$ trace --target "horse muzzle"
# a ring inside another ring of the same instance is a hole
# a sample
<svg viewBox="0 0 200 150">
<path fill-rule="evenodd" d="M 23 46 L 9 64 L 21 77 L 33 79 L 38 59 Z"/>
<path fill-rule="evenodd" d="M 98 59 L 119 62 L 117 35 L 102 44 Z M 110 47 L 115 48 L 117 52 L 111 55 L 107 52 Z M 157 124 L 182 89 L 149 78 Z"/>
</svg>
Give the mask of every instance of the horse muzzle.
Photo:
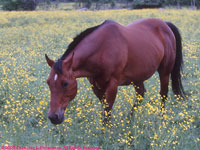
<svg viewBox="0 0 200 150">
<path fill-rule="evenodd" d="M 57 125 L 57 124 L 61 124 L 64 120 L 64 109 L 60 109 L 56 112 L 49 112 L 48 115 L 49 120 L 50 118 L 51 123 Z"/>
</svg>

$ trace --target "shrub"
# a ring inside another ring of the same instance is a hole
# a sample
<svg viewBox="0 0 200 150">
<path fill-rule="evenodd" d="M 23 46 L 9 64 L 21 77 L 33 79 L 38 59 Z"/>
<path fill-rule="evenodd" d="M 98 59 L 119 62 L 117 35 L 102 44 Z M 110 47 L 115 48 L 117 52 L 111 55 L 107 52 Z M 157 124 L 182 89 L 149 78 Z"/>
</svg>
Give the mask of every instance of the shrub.
<svg viewBox="0 0 200 150">
<path fill-rule="evenodd" d="M 161 8 L 162 6 L 162 5 L 161 1 L 153 1 L 155 2 L 149 1 L 134 1 L 132 5 L 132 8 L 135 9 L 151 8 Z"/>
<path fill-rule="evenodd" d="M 11 11 L 14 10 L 35 10 L 37 5 L 37 4 L 35 0 L 1 0 L 2 9 L 5 10 Z"/>
</svg>

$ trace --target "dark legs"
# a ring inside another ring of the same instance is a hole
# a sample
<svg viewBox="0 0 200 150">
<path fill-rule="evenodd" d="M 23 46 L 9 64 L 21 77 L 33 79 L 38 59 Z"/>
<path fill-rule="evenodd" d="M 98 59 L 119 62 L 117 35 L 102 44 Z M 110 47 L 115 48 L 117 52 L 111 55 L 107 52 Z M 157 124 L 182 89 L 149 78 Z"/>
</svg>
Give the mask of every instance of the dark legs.
<svg viewBox="0 0 200 150">
<path fill-rule="evenodd" d="M 131 117 L 133 115 L 134 109 L 138 107 L 141 103 L 143 99 L 144 95 L 145 90 L 146 92 L 144 85 L 144 83 L 142 82 L 138 83 L 134 83 L 134 85 L 136 92 L 136 100 L 131 111 Z"/>
<path fill-rule="evenodd" d="M 100 87 L 96 81 L 92 78 L 88 78 L 88 79 L 91 84 L 92 89 L 94 93 L 98 98 L 101 102 L 102 101 L 105 95 L 104 96 L 105 90 L 105 88 L 104 87 Z"/>
<path fill-rule="evenodd" d="M 144 92 L 146 91 L 144 86 L 143 82 L 139 83 L 135 83 L 134 88 L 135 86 L 136 93 L 136 97 L 137 97 L 133 107 L 135 107 L 139 106 L 142 101 L 142 100 L 144 96 Z"/>
<path fill-rule="evenodd" d="M 161 109 L 165 108 L 165 101 L 167 100 L 168 88 L 169 82 L 169 78 L 170 74 L 163 74 L 159 72 L 160 80 L 160 90 L 161 88 L 160 92 L 162 103 Z M 135 84 L 135 88 L 137 97 L 136 102 L 134 103 L 133 110 L 136 107 L 138 107 L 142 101 L 144 96 L 144 92 L 146 91 L 143 83 L 144 82 Z"/>
<path fill-rule="evenodd" d="M 116 79 L 112 78 L 107 85 L 107 87 L 105 93 L 105 100 L 103 104 L 104 110 L 105 110 L 104 115 L 105 119 L 104 120 L 106 123 L 111 117 L 111 110 L 113 106 L 116 96 L 117 92 L 118 82 Z"/>
<path fill-rule="evenodd" d="M 168 90 L 169 82 L 169 78 L 171 73 L 173 69 L 173 58 L 170 62 L 170 60 L 166 60 L 166 58 L 163 58 L 162 62 L 161 63 L 159 69 L 158 67 L 158 71 L 160 79 L 160 93 L 162 102 L 161 105 L 161 111 L 165 109 L 165 103 L 167 99 Z"/>
<path fill-rule="evenodd" d="M 162 111 L 165 107 L 165 102 L 167 99 L 168 90 L 169 80 L 169 75 L 170 74 L 166 75 L 159 73 L 160 79 L 160 90 L 161 88 L 160 93 L 162 102 L 161 107 L 161 109 Z"/>
<path fill-rule="evenodd" d="M 118 82 L 116 79 L 112 78 L 110 78 L 112 79 L 105 84 L 101 84 L 101 86 L 100 88 L 98 84 L 95 80 L 91 79 L 88 79 L 92 85 L 92 88 L 95 94 L 100 100 L 103 106 L 104 110 L 104 117 L 105 117 L 104 121 L 106 121 L 110 119 L 111 115 L 111 110 L 115 100 L 117 92 Z"/>
<path fill-rule="evenodd" d="M 102 104 L 104 109 L 104 117 L 105 117 L 104 121 L 106 121 L 110 119 L 111 115 L 111 110 L 113 106 L 116 96 L 117 92 L 118 82 L 115 78 L 111 78 L 107 83 L 99 85 L 96 80 L 92 79 L 93 78 L 88 78 L 88 79 L 92 85 L 92 88 L 96 96 L 98 97 Z M 160 92 L 162 103 L 161 109 L 164 109 L 165 107 L 165 101 L 167 100 L 168 88 L 169 82 L 169 78 L 170 74 L 165 74 L 159 71 L 160 81 Z M 138 107 L 141 103 L 143 99 L 144 95 L 145 89 L 143 82 L 136 82 L 138 83 L 134 83 L 134 85 L 136 92 L 136 97 L 137 97 L 132 109 L 131 114 L 132 115 L 133 115 L 134 109 Z"/>
<path fill-rule="evenodd" d="M 165 101 L 167 100 L 168 88 L 169 82 L 169 78 L 170 74 L 164 74 L 160 72 L 159 71 L 160 81 L 160 90 L 161 88 L 160 93 L 162 102 L 161 106 L 161 110 L 163 110 L 165 107 Z M 134 109 L 138 107 L 141 103 L 143 99 L 144 95 L 145 90 L 146 92 L 143 82 L 140 83 L 135 83 L 134 86 L 135 84 L 136 95 L 137 97 L 132 109 L 131 114 L 132 115 L 133 115 Z"/>
</svg>

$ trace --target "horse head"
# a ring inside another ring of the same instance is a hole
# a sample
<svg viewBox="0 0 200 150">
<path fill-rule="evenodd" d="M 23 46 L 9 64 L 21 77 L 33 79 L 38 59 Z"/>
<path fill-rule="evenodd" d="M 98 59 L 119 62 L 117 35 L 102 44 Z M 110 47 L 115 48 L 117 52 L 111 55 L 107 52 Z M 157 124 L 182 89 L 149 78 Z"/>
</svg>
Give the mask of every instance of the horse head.
<svg viewBox="0 0 200 150">
<path fill-rule="evenodd" d="M 47 83 L 49 87 L 51 95 L 50 102 L 50 107 L 48 113 L 48 117 L 54 125 L 55 124 L 61 124 L 64 120 L 64 112 L 67 106 L 72 99 L 76 96 L 77 90 L 77 82 L 75 77 L 73 74 L 72 66 L 73 54 L 71 55 L 69 55 L 66 59 L 55 62 L 52 60 L 46 55 L 45 55 L 47 63 L 51 68 L 51 70 L 49 76 L 47 80 Z"/>
</svg>

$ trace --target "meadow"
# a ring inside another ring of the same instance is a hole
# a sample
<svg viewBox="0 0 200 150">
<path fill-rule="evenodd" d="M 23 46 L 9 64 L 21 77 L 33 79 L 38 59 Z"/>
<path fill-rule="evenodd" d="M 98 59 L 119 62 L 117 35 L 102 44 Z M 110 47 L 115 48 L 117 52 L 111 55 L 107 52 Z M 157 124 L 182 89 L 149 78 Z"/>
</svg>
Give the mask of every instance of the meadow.
<svg viewBox="0 0 200 150">
<path fill-rule="evenodd" d="M 166 9 L 162 10 L 152 9 L 146 9 L 144 10 L 115 10 L 93 11 L 46 11 L 24 12 L 0 12 L 0 146 L 95 146 L 99 146 L 104 150 L 142 150 L 146 149 L 151 150 L 169 150 L 173 149 L 182 150 L 200 150 L 200 55 L 200 11 L 184 9 L 180 10 Z M 135 20 L 149 17 L 159 18 L 174 23 L 180 30 L 182 36 L 183 42 L 184 70 L 183 74 L 183 85 L 187 95 L 187 100 L 176 99 L 173 94 L 170 87 L 169 94 L 164 114 L 160 111 L 161 103 L 159 92 L 159 79 L 157 73 L 151 78 L 144 83 L 147 90 L 144 100 L 141 105 L 136 109 L 133 117 L 127 117 L 136 98 L 133 86 L 119 87 L 117 97 L 112 111 L 112 115 L 111 123 L 106 126 L 102 125 L 102 118 L 101 113 L 103 110 L 99 101 L 92 91 L 89 82 L 83 78 L 78 79 L 78 93 L 76 97 L 69 105 L 65 113 L 65 120 L 63 124 L 55 126 L 51 124 L 47 117 L 47 113 L 49 105 L 50 93 L 46 82 L 50 69 L 46 63 L 44 55 L 47 54 L 56 61 L 64 52 L 69 44 L 77 34 L 89 27 L 102 23 L 105 19 L 112 19 L 124 25 L 128 24 Z"/>
</svg>

